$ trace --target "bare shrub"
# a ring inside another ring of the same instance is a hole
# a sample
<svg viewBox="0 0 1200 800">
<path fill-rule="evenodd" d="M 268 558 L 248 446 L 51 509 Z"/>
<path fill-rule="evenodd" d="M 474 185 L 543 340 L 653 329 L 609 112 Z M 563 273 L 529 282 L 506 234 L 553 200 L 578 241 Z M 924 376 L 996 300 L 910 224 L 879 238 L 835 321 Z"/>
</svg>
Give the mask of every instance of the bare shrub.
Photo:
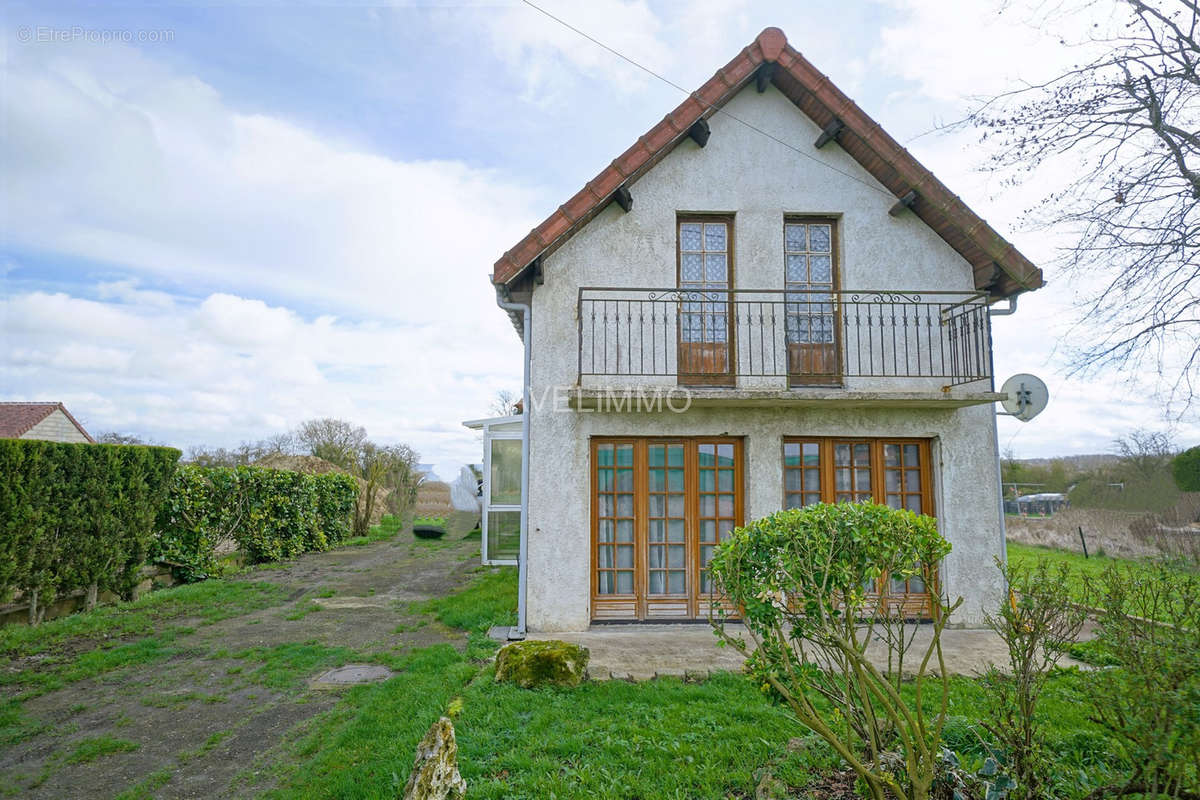
<svg viewBox="0 0 1200 800">
<path fill-rule="evenodd" d="M 1003 602 L 997 612 L 985 615 L 986 624 L 1002 639 L 1008 651 L 1009 661 L 1004 671 L 992 665 L 982 677 L 980 685 L 985 695 L 986 717 L 981 723 L 995 738 L 1008 771 L 1017 785 L 1010 790 L 1011 798 L 1035 800 L 1044 796 L 1055 770 L 1036 709 L 1051 670 L 1069 645 L 1075 640 L 1087 618 L 1087 611 L 1073 601 L 1070 568 L 1063 564 L 1053 565 L 1046 559 L 1041 559 L 1033 566 L 1014 566 L 996 562 L 1013 594 L 1012 602 Z"/>
<path fill-rule="evenodd" d="M 1087 800 L 1133 795 L 1173 798 L 1200 798 L 1200 619 L 1200 576 L 1160 563 L 1150 569 L 1125 569 L 1113 565 L 1089 581 L 1090 592 L 1102 609 L 1098 617 L 1101 640 L 1120 659 L 1120 667 L 1086 672 L 1092 719 L 1105 730 L 1132 768 L 1125 779 L 1093 791 Z"/>
</svg>

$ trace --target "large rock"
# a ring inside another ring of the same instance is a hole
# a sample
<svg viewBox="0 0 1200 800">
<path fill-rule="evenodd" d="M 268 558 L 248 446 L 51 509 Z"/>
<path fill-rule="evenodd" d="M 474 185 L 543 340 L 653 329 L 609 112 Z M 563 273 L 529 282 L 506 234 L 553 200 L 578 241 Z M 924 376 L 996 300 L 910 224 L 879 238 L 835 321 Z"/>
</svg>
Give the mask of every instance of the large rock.
<svg viewBox="0 0 1200 800">
<path fill-rule="evenodd" d="M 500 650 L 497 656 L 496 680 L 513 682 L 524 688 L 534 688 L 547 685 L 552 686 L 571 687 L 578 686 L 587 677 L 588 649 L 575 644 L 556 640 L 539 641 L 529 640 L 510 644 Z"/>
<path fill-rule="evenodd" d="M 413 769 L 404 791 L 403 800 L 461 800 L 465 795 L 467 785 L 457 769 L 457 747 L 452 722 L 446 717 L 441 717 L 429 730 L 417 746 Z"/>
</svg>

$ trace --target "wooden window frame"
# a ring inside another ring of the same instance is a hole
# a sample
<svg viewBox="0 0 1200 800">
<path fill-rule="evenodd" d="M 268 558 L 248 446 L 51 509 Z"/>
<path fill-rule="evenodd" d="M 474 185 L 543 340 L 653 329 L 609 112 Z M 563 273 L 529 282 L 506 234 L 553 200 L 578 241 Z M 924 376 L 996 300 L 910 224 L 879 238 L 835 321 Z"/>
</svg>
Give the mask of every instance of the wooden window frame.
<svg viewBox="0 0 1200 800">
<path fill-rule="evenodd" d="M 700 502 L 698 452 L 701 444 L 732 444 L 734 464 L 734 528 L 744 524 L 746 484 L 744 438 L 728 436 L 703 436 L 619 437 L 599 436 L 591 438 L 589 446 L 590 498 L 591 530 L 589 540 L 589 554 L 591 619 L 599 621 L 645 621 L 668 622 L 674 619 L 700 619 L 707 615 L 710 599 L 700 591 Z M 658 444 L 684 444 L 685 564 L 687 579 L 686 593 L 682 595 L 648 595 L 649 513 L 649 446 Z M 634 477 L 634 590 L 632 594 L 599 594 L 599 522 L 598 447 L 608 445 L 632 444 Z"/>
<path fill-rule="evenodd" d="M 829 224 L 831 229 L 830 253 L 831 259 L 831 289 L 833 296 L 834 311 L 833 320 L 833 349 L 836 368 L 834 374 L 807 375 L 801 374 L 792 374 L 789 365 L 788 386 L 842 386 L 844 367 L 842 350 L 843 310 L 839 301 L 841 286 L 840 261 L 840 217 L 824 215 L 785 214 L 780 229 L 783 259 L 782 268 L 786 316 L 787 264 L 787 224 Z M 786 321 L 785 324 L 785 348 L 789 347 L 786 337 Z"/>
<path fill-rule="evenodd" d="M 788 471 L 803 470 L 803 466 L 788 466 L 786 459 L 787 444 L 818 443 L 821 502 L 834 503 L 837 493 L 834 482 L 833 448 L 836 444 L 855 443 L 866 443 L 870 445 L 871 501 L 886 506 L 888 493 L 885 474 L 888 468 L 884 462 L 884 445 L 918 445 L 921 488 L 919 494 L 921 499 L 922 513 L 936 517 L 932 463 L 933 443 L 931 439 L 911 437 L 786 436 L 782 439 L 780 453 L 782 472 L 782 485 L 781 508 L 788 508 L 788 494 L 798 494 L 787 490 Z M 928 618 L 933 612 L 932 600 L 940 588 L 939 568 L 935 567 L 927 577 L 926 592 L 894 595 L 884 589 L 890 588 L 890 576 L 884 575 L 878 580 L 874 595 L 879 601 L 898 606 L 905 616 L 916 618 Z"/>
<path fill-rule="evenodd" d="M 729 295 L 727 299 L 726 334 L 726 351 L 727 370 L 722 373 L 683 373 L 680 367 L 677 353 L 677 380 L 679 385 L 696 386 L 735 386 L 737 377 L 736 308 L 734 291 L 735 287 L 735 214 L 728 212 L 677 212 L 675 221 L 676 255 L 676 287 L 682 291 L 682 270 L 681 225 L 688 223 L 706 223 L 720 222 L 726 224 L 727 288 Z M 677 350 L 682 350 L 682 314 L 677 314 Z"/>
</svg>

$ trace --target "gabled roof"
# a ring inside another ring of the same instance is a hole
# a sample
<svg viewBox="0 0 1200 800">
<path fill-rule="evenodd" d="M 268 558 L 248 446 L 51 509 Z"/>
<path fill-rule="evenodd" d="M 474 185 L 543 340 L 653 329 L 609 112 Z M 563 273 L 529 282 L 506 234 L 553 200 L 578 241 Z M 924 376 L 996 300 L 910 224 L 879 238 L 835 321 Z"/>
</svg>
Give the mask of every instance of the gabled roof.
<svg viewBox="0 0 1200 800">
<path fill-rule="evenodd" d="M 976 214 L 788 43 L 781 30 L 769 27 L 703 85 L 496 262 L 492 278 L 494 284 L 509 284 L 537 258 L 553 252 L 613 201 L 617 188 L 629 186 L 686 138 L 692 125 L 713 115 L 761 72 L 821 129 L 842 124 L 835 140 L 839 146 L 898 199 L 911 195 L 905 205 L 973 266 L 976 286 L 997 296 L 1008 296 L 1043 286 L 1042 272 Z"/>
<path fill-rule="evenodd" d="M 0 438 L 19 438 L 57 410 L 62 412 L 90 443 L 95 441 L 82 426 L 67 410 L 61 402 L 0 402 Z"/>
</svg>

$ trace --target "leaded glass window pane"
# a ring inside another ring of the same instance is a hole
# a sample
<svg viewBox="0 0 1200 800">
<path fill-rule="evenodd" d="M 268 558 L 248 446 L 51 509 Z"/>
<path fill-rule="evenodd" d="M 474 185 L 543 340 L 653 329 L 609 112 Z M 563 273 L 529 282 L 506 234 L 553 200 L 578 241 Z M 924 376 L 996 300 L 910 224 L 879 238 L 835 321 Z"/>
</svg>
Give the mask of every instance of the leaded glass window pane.
<svg viewBox="0 0 1200 800">
<path fill-rule="evenodd" d="M 807 226 L 802 224 L 787 224 L 785 227 L 785 240 L 786 248 L 790 251 L 803 251 L 807 250 Z"/>
<path fill-rule="evenodd" d="M 705 250 L 711 251 L 724 251 L 726 248 L 726 225 L 723 223 L 704 223 Z"/>
<path fill-rule="evenodd" d="M 831 252 L 831 227 L 827 224 L 812 224 L 808 226 L 809 240 L 809 249 L 813 252 Z"/>
</svg>

